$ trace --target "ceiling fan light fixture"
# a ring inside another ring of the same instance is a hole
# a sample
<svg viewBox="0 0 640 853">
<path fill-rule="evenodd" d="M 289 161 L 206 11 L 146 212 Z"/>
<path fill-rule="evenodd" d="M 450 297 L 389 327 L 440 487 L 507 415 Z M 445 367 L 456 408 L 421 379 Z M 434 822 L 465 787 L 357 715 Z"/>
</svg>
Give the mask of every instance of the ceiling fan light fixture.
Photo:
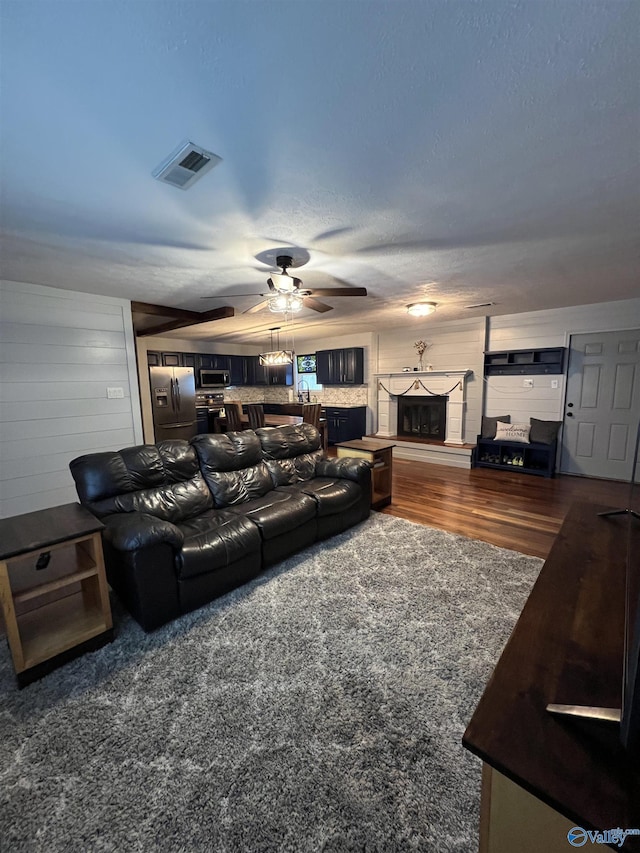
<svg viewBox="0 0 640 853">
<path fill-rule="evenodd" d="M 420 317 L 425 317 L 435 312 L 437 305 L 435 302 L 428 302 L 420 302 L 412 303 L 406 306 L 406 310 L 411 316 Z"/>
<path fill-rule="evenodd" d="M 274 289 L 280 293 L 293 293 L 301 282 L 300 280 L 290 276 L 285 271 L 281 274 L 272 274 L 268 282 Z"/>
<path fill-rule="evenodd" d="M 268 304 L 269 310 L 274 313 L 296 313 L 301 310 L 303 306 L 303 302 L 301 298 L 295 295 L 290 295 L 285 293 L 281 293 L 269 299 Z"/>
</svg>

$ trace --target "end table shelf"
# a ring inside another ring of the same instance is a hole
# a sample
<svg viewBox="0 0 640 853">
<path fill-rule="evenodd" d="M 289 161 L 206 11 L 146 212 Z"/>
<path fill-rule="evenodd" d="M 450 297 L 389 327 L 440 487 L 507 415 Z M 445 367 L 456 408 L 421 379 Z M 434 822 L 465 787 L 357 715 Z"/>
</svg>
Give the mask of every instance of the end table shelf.
<svg viewBox="0 0 640 853">
<path fill-rule="evenodd" d="M 101 542 L 102 523 L 78 504 L 69 504 L 0 521 L 0 599 L 6 624 L 7 636 L 19 685 L 24 686 L 60 664 L 85 651 L 97 648 L 113 638 L 112 622 Z"/>
<path fill-rule="evenodd" d="M 337 445 L 337 458 L 350 457 L 356 457 L 363 458 L 371 463 L 372 471 L 372 508 L 379 509 L 391 503 L 392 497 L 392 476 L 393 470 L 392 449 L 396 444 L 386 444 L 366 439 L 343 442 Z"/>
</svg>

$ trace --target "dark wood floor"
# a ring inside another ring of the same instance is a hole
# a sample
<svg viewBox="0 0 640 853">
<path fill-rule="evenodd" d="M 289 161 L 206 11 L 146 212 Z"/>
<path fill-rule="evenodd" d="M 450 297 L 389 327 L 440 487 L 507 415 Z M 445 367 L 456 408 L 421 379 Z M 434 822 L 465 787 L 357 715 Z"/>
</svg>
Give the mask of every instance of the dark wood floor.
<svg viewBox="0 0 640 853">
<path fill-rule="evenodd" d="M 627 506 L 629 485 L 624 483 L 561 475 L 548 479 L 539 476 L 479 468 L 470 470 L 426 463 L 394 459 L 393 495 L 392 504 L 384 509 L 385 513 L 489 542 L 499 546 L 546 558 L 554 538 L 571 504 L 578 500 L 620 507 Z"/>
</svg>

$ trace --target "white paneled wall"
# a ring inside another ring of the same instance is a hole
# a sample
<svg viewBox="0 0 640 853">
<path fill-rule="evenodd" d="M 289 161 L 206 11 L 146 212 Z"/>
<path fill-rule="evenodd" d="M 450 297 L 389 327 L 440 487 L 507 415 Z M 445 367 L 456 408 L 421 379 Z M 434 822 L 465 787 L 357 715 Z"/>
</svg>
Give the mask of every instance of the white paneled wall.
<svg viewBox="0 0 640 853">
<path fill-rule="evenodd" d="M 101 297 L 29 284 L 0 281 L 0 517 L 7 517 L 78 500 L 68 466 L 70 460 L 83 453 L 113 450 L 140 442 L 142 437 L 134 342 L 129 300 Z M 122 389 L 122 397 L 107 398 L 107 388 Z"/>
<path fill-rule="evenodd" d="M 629 300 L 495 317 L 489 319 L 487 351 L 568 346 L 571 334 L 596 331 L 615 331 L 640 327 L 640 299 Z M 511 414 L 511 421 L 528 423 L 530 417 L 546 420 L 562 420 L 564 414 L 565 376 L 534 375 L 526 378 L 533 380 L 533 388 L 524 388 L 524 377 L 489 377 L 485 384 L 485 414 L 491 416 Z M 557 380 L 557 388 L 552 387 L 552 383 Z"/>
<path fill-rule="evenodd" d="M 482 407 L 482 392 L 483 358 L 485 339 L 485 318 L 477 318 L 461 321 L 435 322 L 434 317 L 424 321 L 412 322 L 409 326 L 380 333 L 378 337 L 378 369 L 374 372 L 400 372 L 406 367 L 415 368 L 418 364 L 418 357 L 413 344 L 420 339 L 431 344 L 423 359 L 425 364 L 431 364 L 435 370 L 460 370 L 468 368 L 474 372 L 467 382 L 464 441 L 474 443 L 480 430 Z"/>
</svg>

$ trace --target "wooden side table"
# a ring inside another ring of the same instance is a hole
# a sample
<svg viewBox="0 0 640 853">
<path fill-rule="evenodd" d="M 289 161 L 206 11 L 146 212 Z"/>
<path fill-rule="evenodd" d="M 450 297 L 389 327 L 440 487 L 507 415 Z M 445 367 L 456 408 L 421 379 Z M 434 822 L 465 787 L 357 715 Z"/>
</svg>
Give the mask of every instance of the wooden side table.
<svg viewBox="0 0 640 853">
<path fill-rule="evenodd" d="M 364 458 L 372 464 L 372 508 L 379 509 L 391 503 L 392 499 L 392 449 L 396 444 L 385 444 L 365 439 L 357 439 L 336 444 L 338 457 L 355 457 Z"/>
<path fill-rule="evenodd" d="M 101 541 L 101 531 L 104 525 L 82 506 L 74 503 L 0 520 L 0 598 L 11 652 L 19 686 L 25 686 L 61 664 L 87 651 L 98 648 L 113 639 L 112 621 Z"/>
</svg>

